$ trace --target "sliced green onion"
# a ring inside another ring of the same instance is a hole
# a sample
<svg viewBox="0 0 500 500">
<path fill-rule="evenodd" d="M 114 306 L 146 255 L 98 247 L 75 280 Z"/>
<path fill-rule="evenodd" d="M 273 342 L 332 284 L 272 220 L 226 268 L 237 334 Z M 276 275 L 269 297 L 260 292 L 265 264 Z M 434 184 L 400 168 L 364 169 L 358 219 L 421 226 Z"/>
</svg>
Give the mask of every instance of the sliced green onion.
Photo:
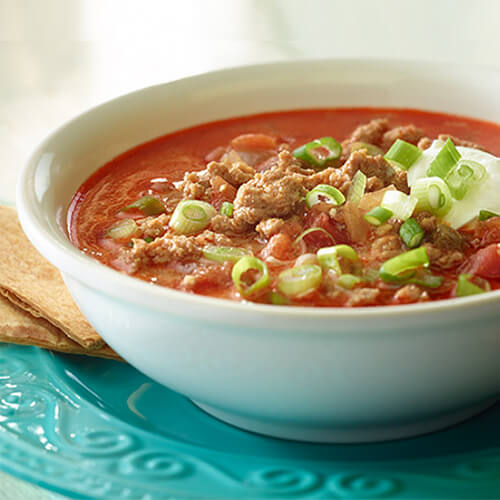
<svg viewBox="0 0 500 500">
<path fill-rule="evenodd" d="M 249 296 L 259 291 L 268 286 L 270 279 L 268 269 L 265 263 L 259 259 L 253 256 L 244 256 L 235 263 L 232 270 L 232 279 L 239 292 L 244 296 Z M 244 275 L 249 271 L 257 271 L 257 277 L 251 275 L 251 282 L 248 283 Z"/>
<path fill-rule="evenodd" d="M 414 277 L 413 277 L 407 281 L 411 283 L 429 288 L 437 288 L 442 285 L 444 279 L 440 276 L 436 276 L 429 272 L 417 271 Z"/>
<path fill-rule="evenodd" d="M 341 244 L 330 247 L 324 247 L 318 250 L 317 255 L 320 266 L 327 269 L 333 269 L 339 277 L 343 274 L 338 258 L 341 257 L 349 260 L 353 262 L 358 262 L 359 258 L 355 250 L 347 244 Z"/>
<path fill-rule="evenodd" d="M 280 273 L 278 277 L 278 288 L 281 293 L 290 298 L 298 297 L 310 292 L 318 288 L 321 282 L 322 276 L 322 271 L 320 266 L 316 265 L 305 264 L 300 266 L 290 268 Z"/>
<path fill-rule="evenodd" d="M 451 209 L 452 203 L 452 196 L 447 184 L 440 177 L 430 177 L 428 178 L 422 178 L 416 181 L 412 186 L 410 196 L 417 198 L 418 201 L 416 207 L 416 211 L 428 211 L 435 215 L 443 216 Z"/>
<path fill-rule="evenodd" d="M 314 205 L 319 202 L 325 202 L 337 206 L 341 205 L 345 202 L 345 198 L 343 194 L 337 189 L 332 186 L 324 184 L 320 184 L 307 193 L 305 199 L 307 207 L 310 208 Z"/>
<path fill-rule="evenodd" d="M 223 246 L 206 246 L 203 250 L 203 256 L 208 259 L 219 262 L 225 262 L 227 261 L 236 262 L 245 256 L 252 255 L 250 251 L 243 248 Z"/>
<path fill-rule="evenodd" d="M 333 243 L 335 243 L 335 240 L 331 234 L 323 228 L 319 227 L 312 227 L 305 230 L 295 239 L 293 244 L 295 245 L 301 241 L 304 237 L 313 232 L 314 232 L 318 231 L 323 233 L 330 238 Z"/>
<path fill-rule="evenodd" d="M 208 203 L 197 200 L 184 200 L 179 202 L 170 220 L 169 225 L 177 234 L 192 234 L 200 231 L 207 227 L 212 217 L 217 213 L 214 207 Z"/>
<path fill-rule="evenodd" d="M 456 293 L 457 297 L 461 297 L 478 294 L 485 293 L 487 291 L 471 282 L 472 275 L 468 274 L 460 274 L 457 281 L 457 286 Z"/>
<path fill-rule="evenodd" d="M 385 159 L 391 163 L 404 170 L 408 170 L 420 157 L 422 155 L 422 151 L 416 146 L 400 139 L 397 139 L 392 145 L 388 152 L 384 156 Z"/>
<path fill-rule="evenodd" d="M 379 275 L 382 280 L 386 282 L 400 282 L 412 277 L 417 269 L 424 267 L 426 269 L 429 265 L 429 259 L 425 247 L 420 247 L 408 251 L 390 259 L 383 263 L 379 271 Z"/>
<path fill-rule="evenodd" d="M 161 213 L 165 212 L 165 207 L 163 203 L 157 198 L 153 196 L 150 195 L 142 197 L 133 203 L 123 208 L 122 211 L 126 211 L 132 209 L 137 209 L 143 212 L 145 215 L 150 216 L 157 215 Z"/>
<path fill-rule="evenodd" d="M 230 217 L 232 216 L 234 211 L 234 207 L 233 203 L 227 202 L 223 202 L 220 209 L 220 214 L 223 215 Z"/>
<path fill-rule="evenodd" d="M 431 163 L 427 173 L 427 177 L 439 177 L 444 179 L 448 173 L 454 166 L 460 160 L 461 156 L 452 141 L 448 138 L 444 145 Z"/>
<path fill-rule="evenodd" d="M 114 239 L 125 239 L 130 237 L 134 235 L 138 229 L 136 222 L 132 219 L 125 219 L 112 226 L 107 232 L 107 235 Z"/>
<path fill-rule="evenodd" d="M 334 139 L 330 137 L 322 137 L 324 138 L 317 139 L 298 148 L 293 151 L 293 156 L 310 164 L 317 167 L 324 167 L 327 163 L 340 158 L 342 151 L 342 146 Z"/>
<path fill-rule="evenodd" d="M 407 220 L 413 213 L 418 202 L 418 201 L 415 197 L 409 196 L 402 192 L 397 190 L 387 190 L 385 193 L 380 206 L 391 211 L 394 217 L 403 221 Z"/>
<path fill-rule="evenodd" d="M 454 198 L 458 200 L 463 199 L 470 187 L 475 184 L 483 180 L 486 174 L 486 170 L 483 165 L 477 162 L 469 160 L 460 160 L 448 173 L 445 178 L 445 182 L 447 183 Z"/>
<path fill-rule="evenodd" d="M 274 305 L 288 305 L 290 302 L 288 298 L 281 294 L 276 292 L 271 292 L 269 301 Z"/>
<path fill-rule="evenodd" d="M 389 219 L 393 216 L 393 212 L 390 210 L 381 206 L 379 206 L 374 208 L 364 215 L 364 219 L 369 223 L 375 226 L 379 226 L 385 223 Z"/>
<path fill-rule="evenodd" d="M 486 210 L 480 210 L 479 215 L 478 217 L 480 221 L 484 221 L 489 219 L 493 217 L 500 217 L 500 215 L 496 213 Z"/>
<path fill-rule="evenodd" d="M 367 179 L 366 175 L 359 169 L 355 174 L 349 187 L 347 195 L 347 200 L 357 205 L 358 205 L 365 192 Z"/>
<path fill-rule="evenodd" d="M 151 237 L 145 237 L 144 240 L 146 243 L 150 243 L 153 242 L 154 239 Z"/>
<path fill-rule="evenodd" d="M 410 218 L 403 223 L 400 228 L 399 234 L 401 238 L 408 248 L 414 248 L 419 246 L 425 236 L 425 232 L 414 218 Z"/>
<path fill-rule="evenodd" d="M 350 151 L 353 152 L 353 151 L 366 150 L 367 154 L 370 156 L 375 156 L 383 154 L 383 150 L 378 147 L 372 144 L 367 143 L 363 142 L 354 142 L 350 144 Z"/>
<path fill-rule="evenodd" d="M 340 286 L 346 289 L 351 289 L 353 288 L 360 283 L 363 282 L 363 279 L 355 275 L 346 273 L 347 274 L 343 274 L 338 278 L 337 283 Z"/>
</svg>

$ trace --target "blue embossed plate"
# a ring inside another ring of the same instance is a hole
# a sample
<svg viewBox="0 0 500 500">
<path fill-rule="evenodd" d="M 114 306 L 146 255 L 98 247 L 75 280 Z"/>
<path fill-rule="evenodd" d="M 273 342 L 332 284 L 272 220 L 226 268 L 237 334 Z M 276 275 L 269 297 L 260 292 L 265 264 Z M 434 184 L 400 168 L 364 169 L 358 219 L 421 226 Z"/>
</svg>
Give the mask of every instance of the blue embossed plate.
<svg viewBox="0 0 500 500">
<path fill-rule="evenodd" d="M 169 498 L 322 498 L 500 498 L 500 404 L 467 422 L 444 431 L 412 439 L 370 445 L 318 445 L 278 440 L 244 432 L 213 419 L 183 397 L 153 382 L 128 365 L 117 362 L 50 353 L 36 348 L 0 344 L 0 467 L 8 472 L 60 493 L 77 498 L 162 500 Z"/>
</svg>

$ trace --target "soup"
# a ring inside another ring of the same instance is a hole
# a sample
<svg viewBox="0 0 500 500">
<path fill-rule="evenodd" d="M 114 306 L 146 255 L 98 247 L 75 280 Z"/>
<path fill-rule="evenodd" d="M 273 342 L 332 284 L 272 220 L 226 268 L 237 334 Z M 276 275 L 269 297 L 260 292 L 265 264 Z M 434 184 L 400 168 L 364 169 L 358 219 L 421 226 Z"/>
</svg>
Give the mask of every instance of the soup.
<svg viewBox="0 0 500 500">
<path fill-rule="evenodd" d="M 86 254 L 113 268 L 156 285 L 219 298 L 280 305 L 342 307 L 407 304 L 481 293 L 500 288 L 500 196 L 500 159 L 500 125 L 451 115 L 413 110 L 356 108 L 289 111 L 256 115 L 210 123 L 169 134 L 125 152 L 96 171 L 76 192 L 67 215 L 70 240 Z"/>
</svg>

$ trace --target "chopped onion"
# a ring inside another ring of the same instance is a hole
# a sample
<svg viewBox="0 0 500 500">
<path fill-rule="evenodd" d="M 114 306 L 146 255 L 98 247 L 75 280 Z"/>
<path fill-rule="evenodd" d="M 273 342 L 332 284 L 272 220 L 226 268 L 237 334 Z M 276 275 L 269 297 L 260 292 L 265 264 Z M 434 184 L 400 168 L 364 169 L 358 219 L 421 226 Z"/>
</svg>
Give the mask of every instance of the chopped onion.
<svg viewBox="0 0 500 500">
<path fill-rule="evenodd" d="M 491 211 L 487 210 L 480 210 L 478 217 L 479 221 L 484 221 L 489 219 L 493 217 L 499 217 L 500 215 Z"/>
<path fill-rule="evenodd" d="M 486 175 L 486 169 L 480 163 L 470 160 L 460 160 L 448 173 L 445 178 L 445 181 L 450 189 L 451 193 L 455 199 L 460 200 L 464 198 L 471 186 L 483 180 Z"/>
<path fill-rule="evenodd" d="M 114 239 L 125 239 L 129 238 L 135 234 L 138 229 L 136 222 L 132 219 L 125 219 L 112 226 L 107 232 L 107 235 Z"/>
<path fill-rule="evenodd" d="M 384 156 L 385 159 L 391 163 L 404 170 L 408 170 L 420 157 L 422 155 L 422 151 L 416 146 L 400 139 L 397 139 L 392 145 L 388 152 Z"/>
<path fill-rule="evenodd" d="M 355 174 L 349 187 L 347 195 L 347 200 L 350 201 L 356 205 L 358 205 L 365 192 L 367 179 L 366 175 L 359 169 Z"/>
<path fill-rule="evenodd" d="M 330 137 L 322 137 L 324 138 L 317 139 L 298 148 L 293 151 L 293 156 L 298 159 L 305 161 L 313 166 L 322 168 L 326 166 L 327 163 L 340 158 L 342 151 L 342 146 L 334 139 Z"/>
<path fill-rule="evenodd" d="M 345 202 L 345 198 L 343 194 L 337 189 L 332 186 L 324 184 L 320 184 L 307 193 L 305 199 L 307 207 L 310 208 L 314 205 L 319 202 L 325 202 L 337 206 L 341 205 Z"/>
<path fill-rule="evenodd" d="M 340 286 L 346 289 L 351 289 L 362 282 L 363 282 L 363 279 L 355 275 L 346 273 L 347 274 L 343 274 L 338 278 L 337 283 Z"/>
<path fill-rule="evenodd" d="M 223 202 L 220 209 L 220 214 L 223 215 L 230 217 L 232 216 L 234 211 L 234 207 L 233 203 L 227 202 Z"/>
<path fill-rule="evenodd" d="M 381 206 L 376 207 L 367 213 L 364 217 L 365 220 L 372 225 L 379 226 L 385 223 L 389 219 L 393 216 L 393 212 L 390 210 Z"/>
<path fill-rule="evenodd" d="M 318 250 L 317 255 L 319 264 L 324 268 L 334 270 L 338 276 L 342 275 L 342 270 L 338 258 L 340 257 L 345 258 L 353 262 L 357 262 L 359 259 L 357 254 L 353 248 L 348 245 L 341 244 L 330 247 L 325 247 Z"/>
<path fill-rule="evenodd" d="M 415 219 L 410 218 L 403 223 L 400 228 L 399 234 L 401 238 L 408 248 L 413 248 L 418 247 L 422 241 L 425 235 L 424 231 Z"/>
<path fill-rule="evenodd" d="M 417 198 L 416 210 L 421 211 L 427 211 L 440 216 L 446 215 L 451 208 L 452 204 L 452 195 L 445 181 L 439 177 L 420 178 L 411 186 L 411 196 Z"/>
<path fill-rule="evenodd" d="M 461 158 L 460 154 L 451 140 L 448 138 L 442 148 L 431 163 L 427 173 L 427 177 L 438 177 L 444 179 L 448 173 Z"/>
<path fill-rule="evenodd" d="M 322 277 L 322 271 L 320 266 L 316 265 L 305 264 L 300 266 L 290 268 L 280 273 L 278 277 L 278 288 L 281 293 L 290 298 L 296 298 L 306 294 L 318 288 L 321 283 Z"/>
<path fill-rule="evenodd" d="M 418 202 L 417 197 L 409 196 L 402 192 L 395 190 L 390 190 L 385 193 L 380 206 L 391 211 L 396 219 L 404 221 L 408 219 L 413 213 Z"/>
<path fill-rule="evenodd" d="M 379 271 L 380 278 L 386 282 L 400 282 L 412 277 L 417 269 L 424 267 L 426 269 L 429 265 L 429 259 L 425 247 L 419 247 L 419 248 L 408 251 L 390 259 L 383 263 Z"/>
<path fill-rule="evenodd" d="M 200 231 L 207 227 L 212 217 L 214 217 L 217 213 L 214 207 L 208 203 L 197 200 L 184 200 L 179 202 L 170 220 L 169 225 L 177 234 L 192 234 Z"/>
<path fill-rule="evenodd" d="M 456 293 L 457 297 L 462 297 L 472 295 L 480 294 L 486 292 L 484 291 L 489 291 L 490 287 L 487 281 L 487 290 L 480 287 L 470 281 L 473 277 L 472 275 L 468 274 L 460 274 L 458 278 L 457 283 Z"/>
<path fill-rule="evenodd" d="M 238 290 L 241 294 L 248 297 L 268 286 L 270 279 L 268 269 L 265 263 L 256 257 L 250 256 L 244 256 L 235 263 L 232 270 L 232 279 Z M 251 283 L 247 283 L 244 277 L 245 273 L 252 270 L 257 271 L 258 274 L 256 279 Z"/>
<path fill-rule="evenodd" d="M 161 213 L 165 212 L 165 207 L 163 203 L 157 198 L 153 196 L 149 195 L 143 197 L 139 199 L 133 203 L 123 208 L 122 211 L 126 211 L 134 208 L 142 211 L 145 215 L 150 216 L 157 215 Z"/>
<path fill-rule="evenodd" d="M 236 262 L 240 259 L 245 256 L 251 255 L 251 252 L 248 250 L 243 248 L 223 246 L 206 246 L 203 250 L 203 256 L 208 259 L 219 262 L 225 262 L 227 261 Z"/>
</svg>

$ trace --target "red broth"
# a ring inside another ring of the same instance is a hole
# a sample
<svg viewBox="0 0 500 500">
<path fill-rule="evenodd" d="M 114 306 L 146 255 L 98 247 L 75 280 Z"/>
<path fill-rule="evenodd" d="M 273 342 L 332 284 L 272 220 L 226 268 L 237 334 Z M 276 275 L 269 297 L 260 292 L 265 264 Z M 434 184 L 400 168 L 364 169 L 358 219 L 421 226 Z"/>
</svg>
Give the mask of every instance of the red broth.
<svg viewBox="0 0 500 500">
<path fill-rule="evenodd" d="M 271 278 L 270 284 L 258 293 L 249 297 L 238 292 L 231 279 L 232 263 L 205 262 L 204 258 L 188 259 L 171 259 L 158 263 L 151 261 L 145 267 L 133 268 L 121 259 L 131 242 L 114 240 L 108 236 L 108 229 L 127 216 L 139 222 L 145 215 L 138 211 L 122 212 L 123 208 L 146 194 L 153 194 L 165 201 L 172 190 L 172 183 L 181 181 L 187 172 L 203 171 L 211 157 L 218 158 L 220 148 L 228 148 L 234 138 L 246 134 L 264 134 L 273 138 L 277 144 L 285 144 L 291 150 L 318 137 L 329 136 L 336 138 L 339 142 L 347 138 L 360 125 L 377 118 L 388 118 L 389 128 L 410 124 L 420 128 L 427 137 L 434 138 L 441 134 L 449 134 L 481 145 L 493 154 L 500 155 L 500 125 L 458 116 L 405 109 L 365 108 L 341 109 L 319 109 L 268 113 L 208 123 L 166 135 L 132 149 L 105 164 L 86 180 L 74 195 L 68 214 L 68 228 L 71 241 L 86 254 L 120 271 L 156 284 L 195 293 L 235 300 L 250 300 L 267 303 L 273 301 L 272 294 L 279 295 L 276 285 L 278 275 L 285 268 L 283 262 L 295 259 L 298 255 L 291 243 L 299 232 L 310 226 L 312 217 L 315 224 L 323 225 L 333 238 L 322 239 L 320 233 L 306 237 L 301 253 L 313 253 L 320 247 L 338 243 L 350 242 L 361 255 L 364 264 L 370 265 L 370 249 L 374 242 L 372 237 L 361 245 L 352 243 L 345 235 L 345 225 L 313 211 L 312 215 L 302 207 L 293 214 L 300 227 L 290 228 L 290 218 L 286 218 L 281 244 L 277 237 L 274 244 L 270 244 L 271 238 L 255 232 L 255 225 L 242 234 L 230 235 L 231 242 L 236 246 L 243 246 L 259 257 L 270 252 L 280 257 L 269 263 Z M 354 287 L 378 290 L 358 302 L 352 299 L 352 289 L 333 292 L 335 281 L 327 292 L 324 285 L 302 296 L 285 298 L 284 302 L 295 305 L 335 306 L 380 305 L 449 298 L 454 295 L 457 276 L 467 268 L 467 261 L 482 245 L 476 241 L 489 231 L 491 242 L 500 242 L 500 231 L 493 227 L 496 221 L 490 221 L 488 226 L 467 227 L 460 231 L 465 240 L 463 251 L 464 259 L 448 269 L 431 266 L 432 273 L 444 277 L 444 284 L 436 289 L 421 289 L 421 296 L 396 298 L 401 285 L 383 283 L 372 276 L 372 282 Z M 492 288 L 500 288 L 499 279 L 488 279 Z M 234 186 L 233 198 L 239 187 Z M 499 232 L 499 238 L 490 234 Z M 280 254 L 280 244 L 285 255 Z M 373 263 L 373 269 L 381 263 Z"/>
</svg>

